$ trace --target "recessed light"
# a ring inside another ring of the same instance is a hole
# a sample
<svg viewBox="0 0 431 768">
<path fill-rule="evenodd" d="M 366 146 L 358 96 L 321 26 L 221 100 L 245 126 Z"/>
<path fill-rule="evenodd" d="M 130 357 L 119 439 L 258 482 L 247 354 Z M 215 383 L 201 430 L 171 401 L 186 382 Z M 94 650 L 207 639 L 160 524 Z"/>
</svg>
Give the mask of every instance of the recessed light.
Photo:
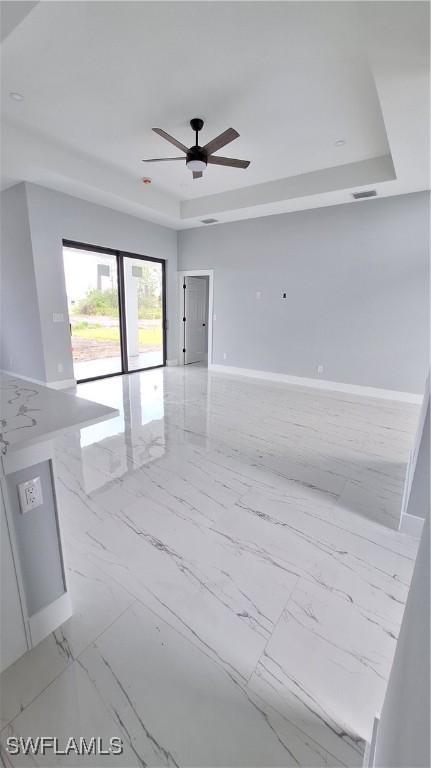
<svg viewBox="0 0 431 768">
<path fill-rule="evenodd" d="M 9 94 L 10 98 L 16 101 L 23 101 L 23 97 L 24 98 L 20 93 L 16 92 L 10 92 Z"/>
<path fill-rule="evenodd" d="M 201 220 L 202 223 L 206 224 L 210 224 L 217 223 L 218 221 L 217 219 L 213 218 L 209 218 Z"/>
<path fill-rule="evenodd" d="M 334 146 L 339 147 L 343 146 L 346 144 L 346 140 L 344 139 L 339 139 L 334 142 Z"/>
</svg>

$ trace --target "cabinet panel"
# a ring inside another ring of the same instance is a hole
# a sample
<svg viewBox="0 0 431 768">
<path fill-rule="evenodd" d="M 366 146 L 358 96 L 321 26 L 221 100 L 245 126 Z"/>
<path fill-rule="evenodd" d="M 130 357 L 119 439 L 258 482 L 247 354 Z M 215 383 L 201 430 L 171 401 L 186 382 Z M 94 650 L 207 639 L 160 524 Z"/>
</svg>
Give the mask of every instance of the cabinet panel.
<svg viewBox="0 0 431 768">
<path fill-rule="evenodd" d="M 0 519 L 1 573 L 0 589 L 1 607 L 0 638 L 0 670 L 5 669 L 24 653 L 27 649 L 27 643 L 13 559 L 6 517 L 3 497 L 0 490 Z"/>
</svg>

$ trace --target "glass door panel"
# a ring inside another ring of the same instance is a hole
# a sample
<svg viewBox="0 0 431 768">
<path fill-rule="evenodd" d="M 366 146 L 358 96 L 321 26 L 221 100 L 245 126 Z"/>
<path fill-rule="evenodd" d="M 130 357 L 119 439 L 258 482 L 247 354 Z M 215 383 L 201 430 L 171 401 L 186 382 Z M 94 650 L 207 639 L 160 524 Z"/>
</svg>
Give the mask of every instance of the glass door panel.
<svg viewBox="0 0 431 768">
<path fill-rule="evenodd" d="M 124 255 L 123 259 L 124 275 L 124 300 L 127 346 L 127 356 L 128 370 L 132 371 L 157 366 L 162 366 L 164 362 L 164 302 L 163 298 L 164 284 L 162 263 Z"/>
<path fill-rule="evenodd" d="M 122 372 L 117 261 L 117 255 L 96 251 L 63 246 L 63 254 L 71 333 L 74 375 L 76 380 L 80 381 Z"/>
</svg>

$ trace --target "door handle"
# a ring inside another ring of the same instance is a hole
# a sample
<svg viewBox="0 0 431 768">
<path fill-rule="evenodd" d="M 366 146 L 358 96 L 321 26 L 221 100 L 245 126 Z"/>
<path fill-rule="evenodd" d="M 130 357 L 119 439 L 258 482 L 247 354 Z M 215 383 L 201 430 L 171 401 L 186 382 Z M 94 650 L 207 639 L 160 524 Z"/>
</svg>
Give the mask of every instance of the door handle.
<svg viewBox="0 0 431 768">
<path fill-rule="evenodd" d="M 207 326 L 206 325 L 205 321 L 203 324 L 202 322 L 203 327 Z"/>
</svg>

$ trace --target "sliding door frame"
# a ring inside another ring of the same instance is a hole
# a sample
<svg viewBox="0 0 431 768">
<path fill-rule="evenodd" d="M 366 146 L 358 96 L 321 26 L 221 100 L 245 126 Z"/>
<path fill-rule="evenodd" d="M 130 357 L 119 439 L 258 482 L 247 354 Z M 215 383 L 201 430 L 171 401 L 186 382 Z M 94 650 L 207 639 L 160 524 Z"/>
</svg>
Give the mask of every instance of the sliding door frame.
<svg viewBox="0 0 431 768">
<path fill-rule="evenodd" d="M 63 247 L 111 255 L 116 257 L 117 269 L 117 283 L 119 315 L 121 365 L 121 371 L 100 375 L 77 380 L 77 383 L 85 383 L 121 375 L 143 372 L 166 366 L 167 354 L 167 333 L 166 310 L 166 260 L 120 250 L 69 240 L 63 238 L 62 243 Z M 124 258 L 132 258 L 161 264 L 162 270 L 162 314 L 163 364 L 130 370 L 128 365 L 127 344 L 126 311 L 124 275 Z"/>
<path fill-rule="evenodd" d="M 121 321 L 124 326 L 124 342 L 122 346 L 125 356 L 123 363 L 123 374 L 146 371 L 166 366 L 167 354 L 167 333 L 166 310 L 166 262 L 162 259 L 141 255 L 126 251 L 118 251 L 119 267 L 119 274 L 121 274 L 121 279 L 122 287 L 120 291 L 120 311 Z M 124 258 L 131 258 L 160 264 L 162 268 L 162 328 L 163 350 L 163 363 L 159 365 L 145 367 L 143 368 L 129 370 L 128 366 L 127 351 L 126 309 L 124 282 Z"/>
</svg>

